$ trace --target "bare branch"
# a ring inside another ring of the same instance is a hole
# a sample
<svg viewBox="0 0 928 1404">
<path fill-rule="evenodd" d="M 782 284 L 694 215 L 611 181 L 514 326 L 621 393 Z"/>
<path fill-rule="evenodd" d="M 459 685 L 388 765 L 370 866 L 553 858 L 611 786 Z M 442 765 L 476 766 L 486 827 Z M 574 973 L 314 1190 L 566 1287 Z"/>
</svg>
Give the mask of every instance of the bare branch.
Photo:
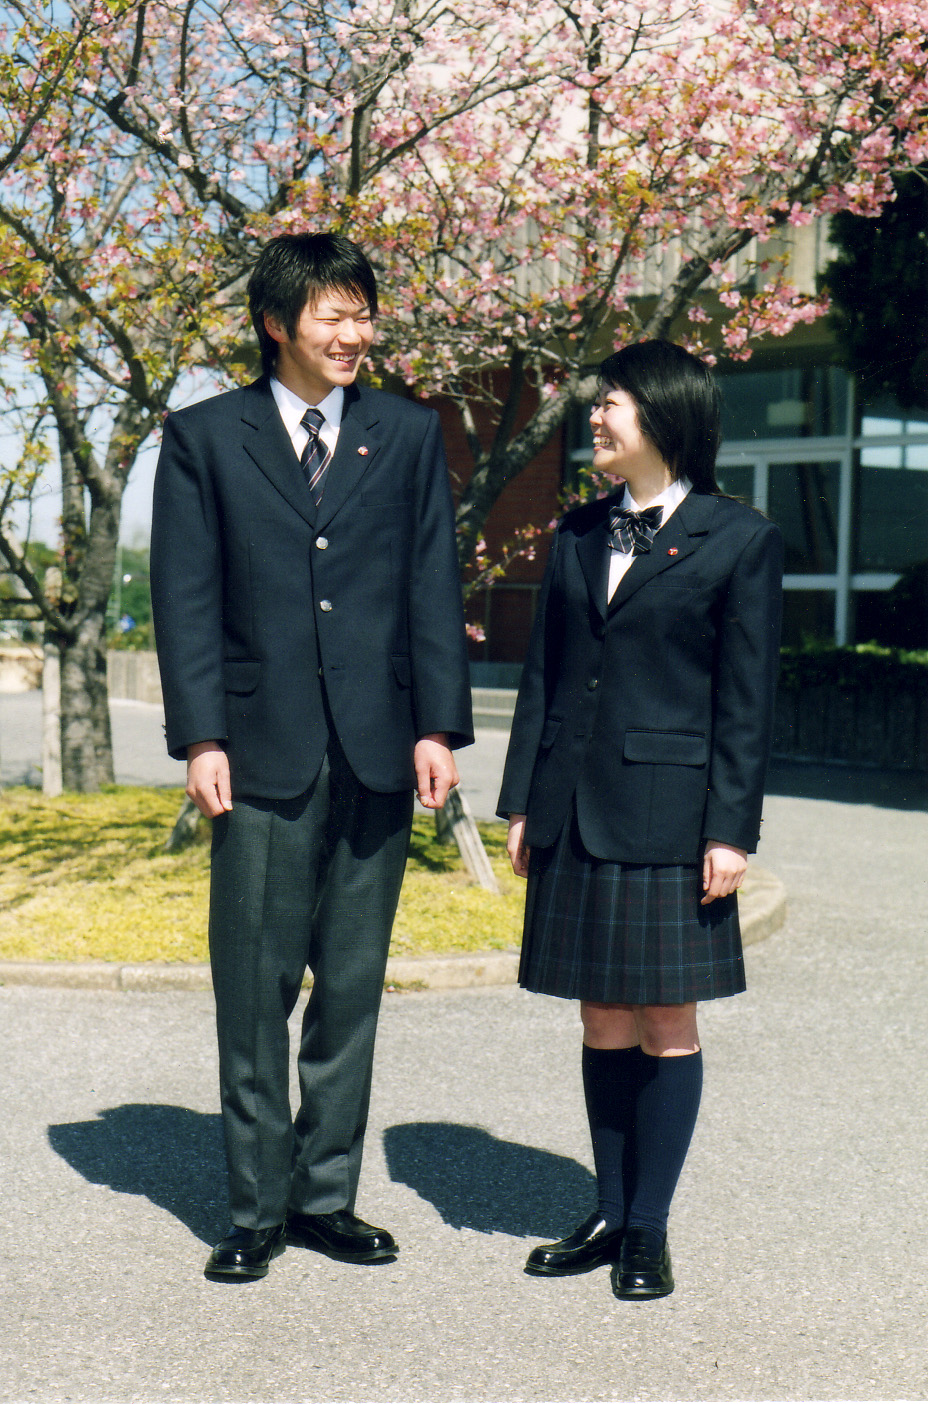
<svg viewBox="0 0 928 1404">
<path fill-rule="evenodd" d="M 76 626 L 63 615 L 47 598 L 40 583 L 25 558 L 17 549 L 11 537 L 0 526 L 0 552 L 6 560 L 10 570 L 22 583 L 48 625 L 59 634 L 65 637 L 73 637 L 76 633 Z"/>
</svg>

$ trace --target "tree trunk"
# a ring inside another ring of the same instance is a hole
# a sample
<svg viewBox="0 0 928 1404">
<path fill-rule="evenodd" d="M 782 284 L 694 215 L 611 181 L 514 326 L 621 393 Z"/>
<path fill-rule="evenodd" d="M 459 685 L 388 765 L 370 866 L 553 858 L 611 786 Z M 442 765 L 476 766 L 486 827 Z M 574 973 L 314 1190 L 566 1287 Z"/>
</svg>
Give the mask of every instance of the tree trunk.
<svg viewBox="0 0 928 1404">
<path fill-rule="evenodd" d="M 122 493 L 127 474 L 113 472 L 113 462 L 131 457 L 124 442 L 135 408 L 122 406 L 113 427 L 105 466 L 92 462 L 92 449 L 74 412 L 75 396 L 69 399 L 59 392 L 57 400 L 62 488 L 62 530 L 64 554 L 60 609 L 70 627 L 59 635 L 61 707 L 61 761 L 63 789 L 91 793 L 114 780 L 107 683 L 106 611 L 112 590 L 119 535 Z M 84 460 L 82 470 L 75 455 L 76 443 Z M 88 519 L 87 496 L 91 499 Z"/>
<path fill-rule="evenodd" d="M 511 436 L 499 436 L 492 449 L 477 463 L 461 495 L 456 514 L 459 563 L 463 571 L 471 563 L 477 543 L 483 534 L 488 517 L 505 488 L 532 460 L 560 429 L 573 405 L 593 399 L 598 379 L 594 375 L 573 378 L 554 395 L 537 406 L 525 424 Z"/>
<path fill-rule="evenodd" d="M 89 793 L 114 780 L 107 684 L 106 611 L 112 586 L 118 541 L 121 499 L 115 487 L 112 496 L 96 487 L 88 526 L 84 523 L 83 484 L 69 479 L 63 456 L 65 570 L 62 609 L 75 631 L 59 637 L 61 672 L 61 756 L 63 789 Z"/>
<path fill-rule="evenodd" d="M 93 792 L 114 780 L 112 745 L 107 693 L 105 600 L 103 606 L 84 614 L 77 636 L 60 642 L 61 678 L 61 751 L 62 781 L 64 789 L 82 792 Z"/>
</svg>

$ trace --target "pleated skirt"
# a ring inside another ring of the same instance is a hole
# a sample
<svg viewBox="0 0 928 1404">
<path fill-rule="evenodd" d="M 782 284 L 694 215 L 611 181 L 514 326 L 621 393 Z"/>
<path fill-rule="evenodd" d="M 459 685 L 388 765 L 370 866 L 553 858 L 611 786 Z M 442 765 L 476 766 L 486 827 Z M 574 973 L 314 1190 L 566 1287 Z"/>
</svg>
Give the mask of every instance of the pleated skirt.
<svg viewBox="0 0 928 1404">
<path fill-rule="evenodd" d="M 519 983 L 528 990 L 565 998 L 638 1005 L 678 1004 L 730 996 L 745 990 L 744 964 L 736 894 L 701 907 L 701 868 L 689 865 L 645 865 L 604 861 L 591 856 L 583 845 L 574 809 L 552 847 L 531 850 Z"/>
</svg>

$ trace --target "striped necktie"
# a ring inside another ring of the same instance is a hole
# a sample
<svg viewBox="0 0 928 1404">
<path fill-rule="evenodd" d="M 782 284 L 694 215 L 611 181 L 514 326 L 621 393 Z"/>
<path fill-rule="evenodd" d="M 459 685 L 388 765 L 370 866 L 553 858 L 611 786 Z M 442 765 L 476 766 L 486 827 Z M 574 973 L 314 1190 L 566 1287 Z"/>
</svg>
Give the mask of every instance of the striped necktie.
<svg viewBox="0 0 928 1404">
<path fill-rule="evenodd" d="M 325 417 L 319 409 L 314 407 L 306 410 L 300 421 L 309 436 L 301 454 L 300 463 L 317 507 L 321 504 L 325 479 L 332 454 L 321 439 L 319 433 Z"/>
<path fill-rule="evenodd" d="M 653 538 L 660 526 L 664 508 L 658 505 L 647 508 L 638 513 L 626 508 L 612 507 L 610 511 L 607 528 L 611 538 L 609 543 L 612 548 L 625 553 L 632 552 L 636 554 L 649 552 Z"/>
</svg>

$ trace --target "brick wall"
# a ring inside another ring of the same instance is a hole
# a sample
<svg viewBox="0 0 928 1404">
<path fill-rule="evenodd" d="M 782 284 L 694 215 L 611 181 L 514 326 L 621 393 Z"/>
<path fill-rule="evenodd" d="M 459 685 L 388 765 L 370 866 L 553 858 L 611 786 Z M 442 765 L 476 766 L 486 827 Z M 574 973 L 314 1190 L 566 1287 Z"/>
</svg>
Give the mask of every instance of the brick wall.
<svg viewBox="0 0 928 1404">
<path fill-rule="evenodd" d="M 544 570 L 550 538 L 547 534 L 537 542 L 534 559 L 514 560 L 504 579 L 496 583 L 489 592 L 476 590 L 467 601 L 468 621 L 482 625 L 487 633 L 486 642 L 470 644 L 472 661 L 500 663 L 521 663 L 525 653 L 537 592 Z M 485 537 L 491 558 L 496 558 L 519 529 L 529 525 L 547 527 L 559 513 L 559 495 L 563 474 L 565 436 L 563 429 L 554 436 L 536 458 L 506 487 L 495 505 L 486 524 Z M 469 478 L 472 462 L 457 410 L 450 401 L 436 400 L 432 403 L 441 417 L 453 484 L 459 482 L 458 494 Z M 487 413 L 476 408 L 477 427 L 483 442 L 489 443 L 491 430 Z M 527 420 L 534 396 L 526 394 L 519 421 Z"/>
</svg>

